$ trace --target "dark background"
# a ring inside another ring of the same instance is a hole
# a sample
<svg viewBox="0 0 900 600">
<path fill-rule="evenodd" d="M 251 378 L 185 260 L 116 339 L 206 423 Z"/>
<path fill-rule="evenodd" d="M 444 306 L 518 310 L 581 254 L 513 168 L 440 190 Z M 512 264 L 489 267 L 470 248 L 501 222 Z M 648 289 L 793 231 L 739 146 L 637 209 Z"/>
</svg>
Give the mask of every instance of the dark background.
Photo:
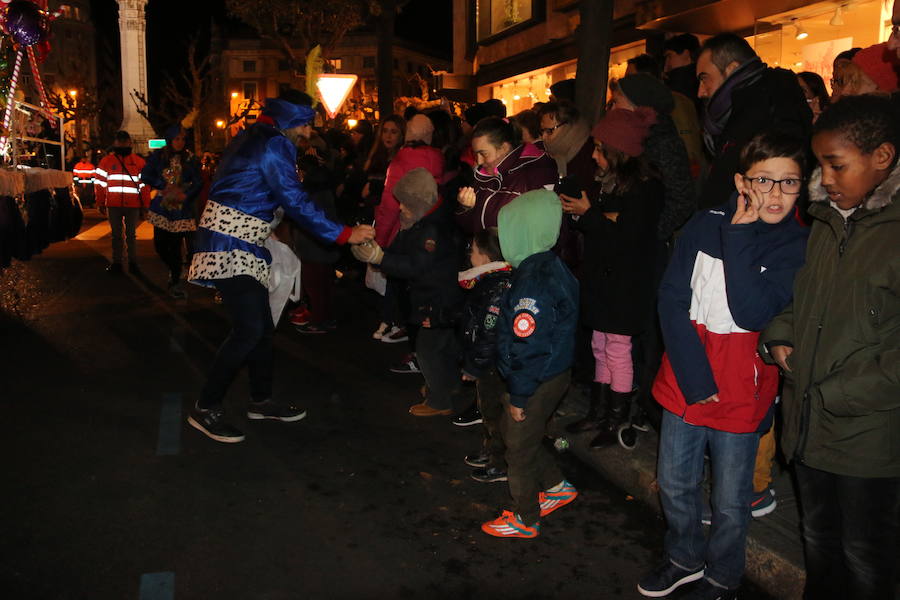
<svg viewBox="0 0 900 600">
<path fill-rule="evenodd" d="M 175 74 L 184 67 L 187 44 L 191 36 L 198 36 L 203 44 L 208 44 L 210 25 L 213 21 L 220 26 L 224 37 L 231 35 L 254 36 L 252 29 L 227 17 L 224 0 L 200 2 L 182 0 L 150 0 L 147 6 L 147 53 L 149 94 L 151 103 L 157 98 L 164 73 Z M 397 36 L 448 58 L 452 55 L 452 0 L 411 0 L 397 17 L 396 26 Z M 115 0 L 91 0 L 93 20 L 97 31 L 97 44 L 100 61 L 118 65 L 119 51 L 118 8 Z M 101 90 L 107 87 L 101 82 Z"/>
</svg>

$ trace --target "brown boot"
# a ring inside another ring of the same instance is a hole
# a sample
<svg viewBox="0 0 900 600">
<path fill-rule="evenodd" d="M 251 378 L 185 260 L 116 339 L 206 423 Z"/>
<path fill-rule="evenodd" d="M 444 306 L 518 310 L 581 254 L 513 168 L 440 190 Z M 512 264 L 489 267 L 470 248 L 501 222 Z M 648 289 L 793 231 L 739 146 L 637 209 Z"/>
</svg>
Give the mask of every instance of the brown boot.
<svg viewBox="0 0 900 600">
<path fill-rule="evenodd" d="M 414 405 L 409 409 L 410 414 L 421 417 L 444 416 L 448 416 L 452 414 L 452 410 L 449 409 L 443 410 L 436 409 L 423 402 L 422 403 Z"/>
</svg>

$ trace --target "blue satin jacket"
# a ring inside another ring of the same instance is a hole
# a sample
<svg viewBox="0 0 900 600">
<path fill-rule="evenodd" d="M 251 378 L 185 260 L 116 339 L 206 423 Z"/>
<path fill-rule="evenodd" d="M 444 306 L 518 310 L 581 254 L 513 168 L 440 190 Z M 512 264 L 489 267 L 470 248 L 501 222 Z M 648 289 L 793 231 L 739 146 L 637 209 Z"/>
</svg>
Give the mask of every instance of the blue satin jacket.
<svg viewBox="0 0 900 600">
<path fill-rule="evenodd" d="M 314 117 L 314 110 L 270 97 L 258 122 L 238 135 L 226 149 L 211 187 L 208 201 L 195 236 L 195 250 L 189 276 L 190 282 L 213 287 L 214 281 L 248 274 L 267 286 L 271 256 L 263 245 L 270 232 L 275 210 L 281 206 L 287 216 L 313 235 L 326 242 L 345 243 L 350 236 L 350 229 L 327 218 L 303 188 L 296 170 L 297 149 L 281 131 L 310 123 Z"/>
</svg>

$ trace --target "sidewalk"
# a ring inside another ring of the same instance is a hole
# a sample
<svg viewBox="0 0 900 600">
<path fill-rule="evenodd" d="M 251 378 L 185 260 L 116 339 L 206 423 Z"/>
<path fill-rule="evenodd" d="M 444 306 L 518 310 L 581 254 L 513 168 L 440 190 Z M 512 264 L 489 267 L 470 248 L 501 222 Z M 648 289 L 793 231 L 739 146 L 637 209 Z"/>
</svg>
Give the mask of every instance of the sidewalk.
<svg viewBox="0 0 900 600">
<path fill-rule="evenodd" d="M 774 512 L 758 519 L 752 519 L 747 541 L 747 553 L 746 576 L 775 598 L 790 600 L 801 600 L 805 578 L 798 502 L 794 496 L 790 473 L 776 464 L 772 486 L 776 492 L 777 507 Z M 637 446 L 632 452 L 617 446 L 599 450 L 591 450 L 588 445 L 595 435 L 591 433 L 564 436 L 569 443 L 568 450 L 631 496 L 648 504 L 661 512 L 655 480 L 658 434 L 652 430 L 640 435 Z M 558 437 L 564 433 L 562 426 L 575 418 L 550 422 L 550 433 Z M 577 397 L 565 406 L 565 410 L 574 412 L 585 399 Z M 587 409 L 586 405 L 579 408 L 582 412 Z M 659 531 L 661 539 L 665 531 Z"/>
</svg>

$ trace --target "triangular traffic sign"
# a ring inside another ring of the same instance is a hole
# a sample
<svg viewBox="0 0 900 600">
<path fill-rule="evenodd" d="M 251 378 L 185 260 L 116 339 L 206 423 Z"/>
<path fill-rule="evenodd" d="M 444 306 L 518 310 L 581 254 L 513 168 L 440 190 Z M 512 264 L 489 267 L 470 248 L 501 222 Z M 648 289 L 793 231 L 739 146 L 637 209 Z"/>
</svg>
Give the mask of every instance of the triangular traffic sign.
<svg viewBox="0 0 900 600">
<path fill-rule="evenodd" d="M 347 74 L 321 74 L 317 81 L 317 86 L 324 106 L 328 114 L 329 118 L 334 118 L 349 95 L 358 79 L 357 75 Z"/>
</svg>

